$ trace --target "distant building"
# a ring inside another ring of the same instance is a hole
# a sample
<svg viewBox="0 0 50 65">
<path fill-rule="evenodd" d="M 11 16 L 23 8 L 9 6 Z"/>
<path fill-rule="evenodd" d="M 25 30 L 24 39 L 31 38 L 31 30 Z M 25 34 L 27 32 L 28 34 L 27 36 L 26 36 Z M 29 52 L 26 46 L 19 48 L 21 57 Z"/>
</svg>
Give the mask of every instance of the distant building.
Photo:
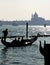
<svg viewBox="0 0 50 65">
<path fill-rule="evenodd" d="M 45 23 L 45 19 L 41 17 L 38 17 L 38 14 L 35 12 L 34 16 L 32 13 L 31 23 L 34 25 L 43 25 Z"/>
</svg>

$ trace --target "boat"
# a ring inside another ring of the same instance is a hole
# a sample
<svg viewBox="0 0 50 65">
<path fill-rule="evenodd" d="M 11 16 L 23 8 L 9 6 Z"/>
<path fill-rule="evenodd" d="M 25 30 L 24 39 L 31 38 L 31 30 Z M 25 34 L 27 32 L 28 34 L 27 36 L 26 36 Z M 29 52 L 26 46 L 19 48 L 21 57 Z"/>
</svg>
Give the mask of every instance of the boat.
<svg viewBox="0 0 50 65">
<path fill-rule="evenodd" d="M 3 36 L 1 40 L 1 41 L 4 46 L 9 47 L 17 47 L 26 46 L 33 45 L 31 44 L 37 40 L 37 37 L 34 37 L 30 39 L 23 39 L 23 37 L 20 41 L 19 38 L 17 41 L 16 37 L 12 42 L 7 42 L 4 38 Z"/>
<path fill-rule="evenodd" d="M 38 37 L 36 36 L 29 39 L 28 36 L 28 23 L 26 23 L 26 39 L 22 38 L 25 36 L 12 36 L 8 37 L 7 38 L 8 30 L 7 28 L 3 33 L 4 35 L 1 39 L 2 44 L 7 47 L 14 47 L 25 46 L 32 45 L 32 43 L 36 41 Z M 11 41 L 13 42 L 7 42 L 6 39 L 9 38 L 15 38 L 14 40 Z M 16 37 L 18 38 L 16 39 Z"/>
<path fill-rule="evenodd" d="M 44 57 L 44 65 L 50 65 L 50 44 L 48 42 L 47 44 L 45 40 L 44 43 L 44 47 L 42 47 L 41 42 L 40 40 L 40 44 L 39 48 L 40 52 Z"/>
<path fill-rule="evenodd" d="M 40 40 L 40 44 L 39 48 L 40 52 L 43 56 L 47 55 L 45 56 L 49 55 L 50 57 L 49 53 L 50 55 L 50 44 L 48 43 L 46 43 L 45 39 L 44 42 L 44 47 L 42 47 L 41 42 Z"/>
<path fill-rule="evenodd" d="M 42 48 L 41 41 L 39 41 L 40 43 L 39 48 L 40 52 L 44 57 L 44 48 Z"/>
</svg>

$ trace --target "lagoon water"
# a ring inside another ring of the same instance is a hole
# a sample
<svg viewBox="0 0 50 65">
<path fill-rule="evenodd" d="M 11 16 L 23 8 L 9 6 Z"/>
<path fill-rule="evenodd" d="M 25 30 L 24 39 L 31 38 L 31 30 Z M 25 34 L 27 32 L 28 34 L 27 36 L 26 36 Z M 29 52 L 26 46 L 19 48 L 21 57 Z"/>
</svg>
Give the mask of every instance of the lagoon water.
<svg viewBox="0 0 50 65">
<path fill-rule="evenodd" d="M 5 48 L 5 47 L 1 42 L 1 38 L 0 41 L 0 65 L 44 65 L 44 57 L 40 54 L 39 49 L 39 42 L 41 39 L 42 43 L 42 48 L 43 46 L 44 43 L 43 43 L 45 39 L 47 43 L 50 43 L 50 37 L 45 38 L 43 37 L 44 38 L 41 37 L 37 39 L 38 40 L 34 42 L 31 46 L 23 47 L 15 47 L 11 48 L 13 47 L 9 48 Z M 14 35 L 25 35 L 26 31 L 26 26 L 21 26 L 23 25 L 19 26 L 12 26 L 6 25 L 8 26 L 4 25 L 6 26 L 0 26 L 0 36 L 4 35 L 2 33 L 3 29 L 4 31 L 7 27 L 9 33 L 7 34 L 11 36 Z M 41 26 L 29 26 L 29 31 L 28 29 L 29 35 L 28 33 L 29 36 L 33 35 L 37 35 L 38 31 L 40 34 L 50 34 L 50 26 L 45 27 Z M 12 38 L 8 39 L 7 37 L 7 41 L 9 41 L 9 42 L 13 40 Z"/>
</svg>

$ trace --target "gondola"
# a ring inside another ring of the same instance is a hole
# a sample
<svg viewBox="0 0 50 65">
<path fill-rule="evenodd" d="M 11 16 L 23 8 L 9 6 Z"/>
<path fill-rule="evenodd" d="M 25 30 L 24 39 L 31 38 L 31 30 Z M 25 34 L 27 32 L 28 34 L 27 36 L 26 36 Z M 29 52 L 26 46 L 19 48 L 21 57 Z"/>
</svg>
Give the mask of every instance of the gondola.
<svg viewBox="0 0 50 65">
<path fill-rule="evenodd" d="M 28 45 L 32 45 L 33 42 L 35 42 L 37 40 L 38 37 L 36 36 L 31 38 L 31 39 L 28 39 L 28 23 L 26 23 L 26 39 L 23 38 L 23 36 L 11 36 L 11 37 L 8 37 L 8 38 L 12 38 L 12 37 L 15 38 L 12 42 L 8 42 L 6 40 L 7 39 L 7 35 L 8 35 L 8 29 L 6 29 L 5 31 L 3 31 L 4 36 L 1 39 L 2 44 L 5 45 L 6 47 L 20 47 L 20 46 L 28 46 Z M 15 37 L 17 37 L 18 39 L 16 39 Z M 20 39 L 19 38 L 20 38 Z M 22 39 L 21 38 L 22 38 Z"/>
<path fill-rule="evenodd" d="M 37 37 L 34 37 L 30 39 L 26 39 L 18 40 L 15 39 L 11 42 L 7 42 L 4 38 L 3 36 L 1 40 L 1 41 L 4 46 L 9 47 L 17 47 L 26 46 L 33 45 L 31 44 L 37 40 Z"/>
<path fill-rule="evenodd" d="M 40 52 L 43 56 L 48 56 L 46 55 L 50 56 L 50 44 L 46 43 L 46 41 L 44 41 L 44 47 L 42 47 L 41 42 L 40 40 L 40 44 L 39 48 Z"/>
<path fill-rule="evenodd" d="M 40 45 L 39 49 L 41 54 L 44 56 L 44 65 L 50 65 L 50 44 L 46 43 L 46 41 L 44 41 L 44 47 L 42 47 L 41 42 L 40 40 Z"/>
</svg>

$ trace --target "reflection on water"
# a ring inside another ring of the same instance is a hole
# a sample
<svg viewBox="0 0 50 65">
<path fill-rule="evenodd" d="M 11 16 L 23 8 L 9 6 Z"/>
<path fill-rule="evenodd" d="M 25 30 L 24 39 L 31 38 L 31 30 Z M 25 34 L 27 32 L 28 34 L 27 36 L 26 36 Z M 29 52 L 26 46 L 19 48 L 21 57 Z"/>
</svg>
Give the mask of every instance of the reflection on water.
<svg viewBox="0 0 50 65">
<path fill-rule="evenodd" d="M 7 56 L 7 49 L 9 48 L 4 47 L 4 49 L 2 49 L 1 56 L 1 63 L 0 64 L 4 64 L 3 65 L 5 64 L 6 65 L 7 61 L 8 61 Z"/>
</svg>

